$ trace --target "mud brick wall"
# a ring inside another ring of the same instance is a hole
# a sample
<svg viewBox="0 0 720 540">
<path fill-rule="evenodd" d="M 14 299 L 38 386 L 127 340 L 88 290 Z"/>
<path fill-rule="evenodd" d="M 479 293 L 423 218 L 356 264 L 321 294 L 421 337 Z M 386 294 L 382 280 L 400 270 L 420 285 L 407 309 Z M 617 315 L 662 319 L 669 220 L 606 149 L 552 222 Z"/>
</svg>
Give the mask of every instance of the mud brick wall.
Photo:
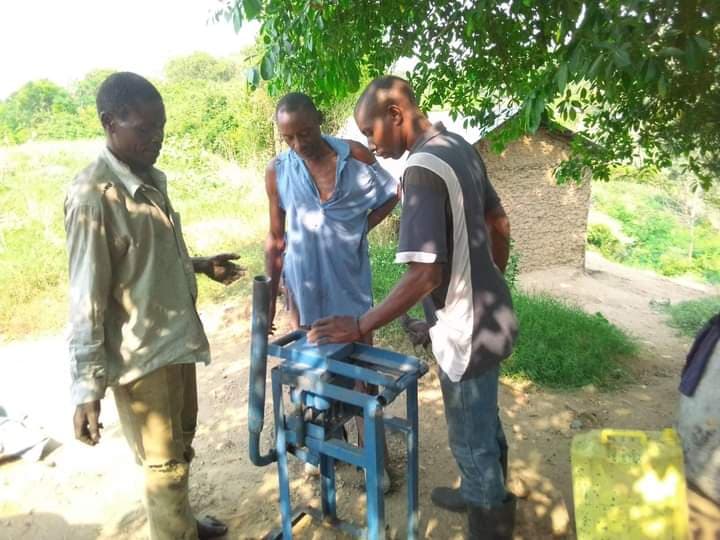
<svg viewBox="0 0 720 540">
<path fill-rule="evenodd" d="M 510 220 L 512 237 L 515 243 L 515 248 L 520 255 L 520 271 L 527 271 L 557 265 L 566 265 L 584 269 L 587 222 L 590 199 L 590 179 L 586 178 L 580 185 L 573 183 L 558 185 L 552 171 L 569 153 L 569 144 L 565 137 L 556 135 L 541 127 L 534 135 L 526 136 L 512 143 L 500 154 L 491 151 L 488 142 L 484 139 L 475 144 L 486 165 L 489 177 L 500 197 Z"/>
</svg>

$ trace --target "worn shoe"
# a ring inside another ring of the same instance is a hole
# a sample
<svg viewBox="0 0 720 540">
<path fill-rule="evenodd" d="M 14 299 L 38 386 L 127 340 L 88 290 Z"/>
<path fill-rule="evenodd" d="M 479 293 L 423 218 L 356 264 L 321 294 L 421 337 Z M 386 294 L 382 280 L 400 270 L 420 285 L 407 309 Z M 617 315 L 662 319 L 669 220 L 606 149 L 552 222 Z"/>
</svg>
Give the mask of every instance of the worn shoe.
<svg viewBox="0 0 720 540">
<path fill-rule="evenodd" d="M 437 487 L 432 490 L 431 495 L 431 499 L 434 504 L 439 507 L 453 512 L 462 513 L 467 512 L 466 503 L 460 493 L 459 488 Z M 499 458 L 504 480 L 507 486 L 508 472 L 508 455 L 507 448 L 503 448 Z"/>
<path fill-rule="evenodd" d="M 470 506 L 467 507 L 468 514 L 469 536 L 469 540 L 512 540 L 515 521 L 516 503 L 516 499 L 514 495 L 509 493 L 501 506 L 493 508 L 489 508 Z"/>
<path fill-rule="evenodd" d="M 432 489 L 431 494 L 431 501 L 437 506 L 446 510 L 459 513 L 463 513 L 467 511 L 467 504 L 461 495 L 459 488 L 437 487 Z"/>
<path fill-rule="evenodd" d="M 206 540 L 223 536 L 227 533 L 228 529 L 227 525 L 212 516 L 206 516 L 197 520 L 197 531 L 199 540 Z"/>
</svg>

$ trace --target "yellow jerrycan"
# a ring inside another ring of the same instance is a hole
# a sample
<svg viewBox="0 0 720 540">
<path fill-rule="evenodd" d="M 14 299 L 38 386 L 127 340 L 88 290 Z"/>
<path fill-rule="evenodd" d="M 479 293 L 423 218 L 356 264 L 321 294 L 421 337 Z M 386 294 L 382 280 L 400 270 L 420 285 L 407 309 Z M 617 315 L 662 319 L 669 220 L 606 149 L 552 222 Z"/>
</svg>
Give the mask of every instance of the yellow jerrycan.
<svg viewBox="0 0 720 540">
<path fill-rule="evenodd" d="M 604 429 L 578 434 L 573 439 L 571 449 L 572 472 L 576 530 L 578 540 L 688 540 L 688 511 L 682 447 L 675 429 L 666 429 L 660 432 Z"/>
</svg>

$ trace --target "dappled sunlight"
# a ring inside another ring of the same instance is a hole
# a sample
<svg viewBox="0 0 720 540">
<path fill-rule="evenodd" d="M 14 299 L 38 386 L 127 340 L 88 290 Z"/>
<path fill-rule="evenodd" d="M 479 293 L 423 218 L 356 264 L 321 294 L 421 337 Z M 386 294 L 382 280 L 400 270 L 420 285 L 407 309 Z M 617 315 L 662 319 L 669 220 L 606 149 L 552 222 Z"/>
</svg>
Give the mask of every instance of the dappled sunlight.
<svg viewBox="0 0 720 540">
<path fill-rule="evenodd" d="M 601 430 L 580 435 L 573 440 L 572 462 L 577 528 L 585 534 L 626 535 L 630 538 L 687 538 L 688 513 L 682 451 L 679 439 L 673 430 L 668 429 L 661 432 L 650 432 L 627 430 Z"/>
</svg>

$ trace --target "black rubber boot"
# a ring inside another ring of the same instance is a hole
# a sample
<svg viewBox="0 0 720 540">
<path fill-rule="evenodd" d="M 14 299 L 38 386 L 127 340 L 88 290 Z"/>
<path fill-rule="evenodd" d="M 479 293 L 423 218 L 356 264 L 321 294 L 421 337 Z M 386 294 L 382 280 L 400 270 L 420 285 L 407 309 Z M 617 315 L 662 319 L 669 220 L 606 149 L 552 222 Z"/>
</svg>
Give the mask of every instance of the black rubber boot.
<svg viewBox="0 0 720 540">
<path fill-rule="evenodd" d="M 437 506 L 452 512 L 463 513 L 467 511 L 467 504 L 461 496 L 459 488 L 437 487 L 432 490 L 431 495 L 432 502 Z M 501 452 L 499 460 L 503 474 L 505 485 L 507 485 L 508 475 L 508 447 L 501 447 Z"/>
<path fill-rule="evenodd" d="M 481 507 L 468 506 L 469 540 L 512 540 L 515 522 L 516 500 L 514 494 L 508 493 L 505 500 L 501 506 L 489 509 Z"/>
<path fill-rule="evenodd" d="M 467 511 L 467 504 L 461 495 L 459 488 L 437 487 L 431 491 L 431 501 L 437 506 L 446 510 L 459 513 L 463 513 Z"/>
</svg>

